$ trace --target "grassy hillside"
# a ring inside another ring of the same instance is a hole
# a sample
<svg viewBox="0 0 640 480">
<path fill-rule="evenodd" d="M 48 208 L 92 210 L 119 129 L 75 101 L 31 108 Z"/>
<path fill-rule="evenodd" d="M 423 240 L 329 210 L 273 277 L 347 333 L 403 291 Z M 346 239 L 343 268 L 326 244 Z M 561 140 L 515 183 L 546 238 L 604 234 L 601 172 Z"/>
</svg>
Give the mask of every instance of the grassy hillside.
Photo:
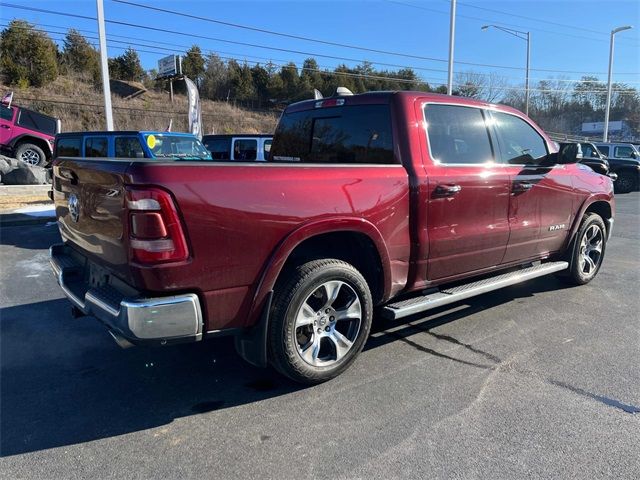
<svg viewBox="0 0 640 480">
<path fill-rule="evenodd" d="M 16 104 L 61 118 L 63 131 L 92 130 L 102 130 L 106 127 L 104 113 L 102 91 L 79 78 L 68 76 L 60 76 L 52 83 L 44 87 L 23 89 L 0 82 L 0 92 L 14 91 L 14 104 Z M 175 95 L 173 105 L 167 92 L 149 91 L 138 97 L 127 100 L 112 93 L 112 100 L 115 128 L 122 130 L 164 130 L 172 118 L 173 122 L 172 131 L 187 131 L 187 99 L 185 95 Z M 203 128 L 205 133 L 272 133 L 278 120 L 278 112 L 259 112 L 242 109 L 226 103 L 203 100 L 202 105 Z"/>
</svg>

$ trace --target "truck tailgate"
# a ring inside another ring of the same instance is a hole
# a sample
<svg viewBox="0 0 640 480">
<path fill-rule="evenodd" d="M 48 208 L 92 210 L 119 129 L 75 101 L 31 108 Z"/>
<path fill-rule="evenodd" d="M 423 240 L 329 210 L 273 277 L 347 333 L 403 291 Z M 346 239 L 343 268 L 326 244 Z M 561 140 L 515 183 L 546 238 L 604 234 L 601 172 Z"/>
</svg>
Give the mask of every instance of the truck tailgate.
<svg viewBox="0 0 640 480">
<path fill-rule="evenodd" d="M 62 159 L 56 161 L 53 167 L 53 196 L 59 227 L 63 240 L 84 253 L 89 257 L 100 258 L 100 264 L 111 269 L 115 273 L 124 278 L 128 278 L 128 247 L 124 230 L 126 210 L 126 203 L 125 187 L 130 161 L 104 160 Z"/>
</svg>

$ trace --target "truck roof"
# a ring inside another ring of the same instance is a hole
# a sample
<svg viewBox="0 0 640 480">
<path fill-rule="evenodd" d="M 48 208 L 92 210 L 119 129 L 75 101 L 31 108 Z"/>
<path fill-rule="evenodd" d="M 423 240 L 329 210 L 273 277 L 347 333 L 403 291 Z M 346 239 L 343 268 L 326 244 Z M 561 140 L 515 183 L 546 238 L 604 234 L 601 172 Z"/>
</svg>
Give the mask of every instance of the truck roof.
<svg viewBox="0 0 640 480">
<path fill-rule="evenodd" d="M 144 134 L 163 135 L 168 134 L 178 136 L 186 136 L 193 137 L 194 135 L 190 133 L 184 132 L 156 131 L 129 131 L 123 130 L 121 131 L 87 131 L 65 132 L 57 135 L 61 137 L 64 136 L 87 135 L 133 135 Z"/>
<path fill-rule="evenodd" d="M 448 95 L 430 92 L 414 91 L 376 91 L 350 95 L 336 95 L 319 99 L 315 99 L 305 100 L 291 104 L 286 108 L 286 112 L 307 110 L 315 107 L 316 102 L 338 99 L 345 99 L 345 105 L 378 104 L 385 104 L 390 102 L 392 97 L 398 97 L 402 99 L 401 101 L 410 102 L 420 98 L 427 101 L 432 100 L 457 104 L 481 107 L 489 107 L 522 115 L 517 109 L 504 105 L 495 104 L 466 97 Z"/>
<path fill-rule="evenodd" d="M 247 137 L 260 138 L 273 137 L 273 133 L 263 133 L 259 134 L 253 133 L 236 133 L 232 134 L 211 134 L 203 135 L 203 139 L 205 138 L 210 139 L 214 138 L 221 139 L 226 138 Z"/>
</svg>

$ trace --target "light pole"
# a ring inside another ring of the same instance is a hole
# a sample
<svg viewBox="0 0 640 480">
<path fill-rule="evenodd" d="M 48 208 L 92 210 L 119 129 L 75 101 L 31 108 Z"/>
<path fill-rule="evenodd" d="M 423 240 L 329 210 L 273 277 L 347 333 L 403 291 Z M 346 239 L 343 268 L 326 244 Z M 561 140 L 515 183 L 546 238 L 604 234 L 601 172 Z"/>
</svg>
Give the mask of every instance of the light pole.
<svg viewBox="0 0 640 480">
<path fill-rule="evenodd" d="M 453 62 L 454 54 L 455 32 L 456 1 L 457 0 L 451 0 L 450 15 L 450 25 L 449 46 L 448 73 L 447 94 L 452 96 L 453 76 Z"/>
<path fill-rule="evenodd" d="M 608 71 L 608 80 L 607 95 L 605 111 L 605 118 L 603 134 L 603 142 L 608 142 L 608 131 L 609 121 L 610 107 L 612 88 L 612 69 L 613 65 L 614 43 L 614 35 L 621 31 L 627 30 L 632 28 L 632 26 L 623 26 L 614 29 L 611 31 L 610 42 L 609 64 Z"/>
<path fill-rule="evenodd" d="M 495 25 L 485 25 L 481 27 L 481 30 L 487 30 L 491 27 L 501 30 L 523 40 L 527 42 L 526 68 L 525 87 L 525 114 L 528 115 L 529 113 L 529 98 L 530 94 L 529 83 L 530 57 L 530 32 L 525 32 L 499 26 Z"/>
<path fill-rule="evenodd" d="M 97 8 L 97 17 L 98 23 L 99 41 L 102 79 L 106 121 L 108 131 L 114 131 L 113 121 L 111 100 L 107 54 L 106 38 L 104 16 L 103 0 L 96 0 Z"/>
</svg>

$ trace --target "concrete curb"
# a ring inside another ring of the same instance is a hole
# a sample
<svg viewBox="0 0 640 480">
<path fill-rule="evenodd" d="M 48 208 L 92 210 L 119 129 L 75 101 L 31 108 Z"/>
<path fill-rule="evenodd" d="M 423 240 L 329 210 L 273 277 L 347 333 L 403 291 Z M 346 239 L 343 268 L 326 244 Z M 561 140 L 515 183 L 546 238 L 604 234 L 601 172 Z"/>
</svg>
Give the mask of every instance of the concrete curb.
<svg viewBox="0 0 640 480">
<path fill-rule="evenodd" d="M 46 185 L 0 185 L 0 196 L 15 195 L 38 195 L 42 194 L 46 195 L 46 192 L 50 191 L 52 187 L 49 183 Z"/>
</svg>

